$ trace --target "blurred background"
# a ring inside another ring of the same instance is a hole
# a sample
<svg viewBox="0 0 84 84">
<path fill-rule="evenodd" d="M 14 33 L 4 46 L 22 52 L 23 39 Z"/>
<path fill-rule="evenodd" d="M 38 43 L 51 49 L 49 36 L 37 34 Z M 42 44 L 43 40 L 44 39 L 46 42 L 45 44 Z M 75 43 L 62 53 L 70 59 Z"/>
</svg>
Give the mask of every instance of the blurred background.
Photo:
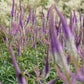
<svg viewBox="0 0 84 84">
<path fill-rule="evenodd" d="M 24 8 L 25 14 L 26 15 L 28 16 L 29 10 L 28 12 L 30 6 L 31 8 L 36 10 L 36 13 L 39 18 L 40 14 L 42 11 L 42 9 L 45 16 L 47 15 L 47 11 L 49 7 L 53 4 L 56 4 L 58 8 L 63 14 L 67 16 L 67 19 L 70 15 L 70 11 L 76 10 L 76 15 L 79 16 L 79 11 L 78 13 L 79 9 L 79 7 L 82 13 L 83 16 L 84 12 L 84 0 L 21 0 L 22 7 Z M 12 7 L 12 0 L 0 0 L 0 24 L 3 23 L 7 25 L 9 25 L 10 20 L 10 16 Z M 18 10 L 19 10 L 19 0 L 15 0 L 15 3 Z"/>
</svg>

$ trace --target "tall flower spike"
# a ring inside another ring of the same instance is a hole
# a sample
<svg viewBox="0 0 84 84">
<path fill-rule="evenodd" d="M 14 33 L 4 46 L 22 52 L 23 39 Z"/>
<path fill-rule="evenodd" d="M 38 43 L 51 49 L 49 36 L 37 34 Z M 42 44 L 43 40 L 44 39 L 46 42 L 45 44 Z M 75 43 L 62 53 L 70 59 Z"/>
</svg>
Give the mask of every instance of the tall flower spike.
<svg viewBox="0 0 84 84">
<path fill-rule="evenodd" d="M 45 18 L 43 18 L 43 24 L 42 22 L 43 32 L 45 32 L 46 27 Z"/>
<path fill-rule="evenodd" d="M 35 24 L 35 12 L 36 14 L 35 10 L 33 10 L 32 21 L 33 24 Z"/>
<path fill-rule="evenodd" d="M 14 14 L 14 7 L 15 1 L 13 0 L 12 8 L 11 15 L 13 18 Z"/>
<path fill-rule="evenodd" d="M 52 6 L 48 9 L 47 16 L 47 21 L 49 18 L 49 14 L 52 7 Z"/>
<path fill-rule="evenodd" d="M 21 13 L 22 11 L 21 0 L 19 0 L 20 8 Z"/>
<path fill-rule="evenodd" d="M 20 22 L 19 23 L 22 28 L 23 28 L 22 16 L 22 12 L 21 11 L 20 18 Z"/>
<path fill-rule="evenodd" d="M 72 11 L 70 14 L 70 29 L 72 33 L 73 31 L 73 22 Z"/>
<path fill-rule="evenodd" d="M 49 47 L 48 45 L 47 52 L 46 62 L 45 69 L 45 70 L 46 75 L 49 71 Z"/>
<path fill-rule="evenodd" d="M 75 13 L 75 9 L 74 12 L 74 16 L 75 22 L 77 25 L 78 21 Z"/>
<path fill-rule="evenodd" d="M 84 28 L 84 16 L 83 18 L 83 30 Z"/>
<path fill-rule="evenodd" d="M 27 25 L 31 19 L 31 7 L 29 10 L 29 15 L 27 19 Z"/>
<path fill-rule="evenodd" d="M 59 76 L 58 78 L 51 80 L 53 81 L 48 82 L 48 84 L 55 84 L 56 81 L 60 79 Z"/>
<path fill-rule="evenodd" d="M 78 59 L 77 50 L 75 44 L 73 35 L 72 35 L 70 30 L 64 17 L 62 13 L 58 10 L 56 6 L 54 4 L 55 9 L 59 16 L 62 22 L 63 28 L 65 35 L 67 41 L 66 42 L 68 49 L 68 50 L 71 55 L 71 59 L 72 59 L 75 66 L 77 73 L 79 71 L 78 66 Z M 72 58 L 72 56 L 73 56 L 73 57 Z"/>
<path fill-rule="evenodd" d="M 79 10 L 79 15 L 80 17 L 79 18 L 81 23 L 82 18 L 81 15 L 80 7 Z"/>
<path fill-rule="evenodd" d="M 53 11 L 51 9 L 49 16 L 49 30 L 51 42 L 51 49 L 54 61 L 56 63 L 60 66 L 64 68 L 66 72 L 66 69 L 68 72 L 69 66 L 67 65 L 67 61 L 65 55 L 64 55 L 62 47 L 58 39 L 56 32 L 55 24 L 54 20 Z"/>
<path fill-rule="evenodd" d="M 14 52 L 13 53 L 13 49 L 11 45 L 8 46 L 10 47 L 8 47 L 11 53 L 12 60 L 14 67 L 16 71 L 16 75 L 18 79 L 18 83 L 21 84 L 27 84 L 27 83 L 23 75 L 22 74 L 20 69 L 17 63 Z"/>
</svg>

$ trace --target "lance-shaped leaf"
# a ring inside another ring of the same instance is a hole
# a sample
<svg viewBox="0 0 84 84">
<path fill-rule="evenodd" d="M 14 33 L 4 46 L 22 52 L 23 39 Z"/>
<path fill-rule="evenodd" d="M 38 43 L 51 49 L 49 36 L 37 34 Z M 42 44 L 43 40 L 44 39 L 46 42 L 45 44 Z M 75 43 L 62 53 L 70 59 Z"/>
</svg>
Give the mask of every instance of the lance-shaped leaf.
<svg viewBox="0 0 84 84">
<path fill-rule="evenodd" d="M 12 18 L 14 15 L 14 8 L 15 0 L 13 0 L 12 9 L 11 14 Z"/>
<path fill-rule="evenodd" d="M 14 52 L 13 53 L 13 49 L 11 45 L 8 46 L 10 47 L 8 47 L 11 53 L 12 60 L 14 67 L 16 71 L 16 75 L 18 79 L 18 83 L 21 84 L 27 84 L 27 83 L 23 75 L 22 74 L 20 69 L 17 63 Z"/>
</svg>

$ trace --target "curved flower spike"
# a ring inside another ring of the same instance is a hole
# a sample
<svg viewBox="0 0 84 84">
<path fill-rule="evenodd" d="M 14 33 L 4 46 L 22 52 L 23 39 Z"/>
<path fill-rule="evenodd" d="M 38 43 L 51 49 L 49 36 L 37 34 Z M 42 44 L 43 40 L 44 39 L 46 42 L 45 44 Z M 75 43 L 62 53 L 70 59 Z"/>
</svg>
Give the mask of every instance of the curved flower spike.
<svg viewBox="0 0 84 84">
<path fill-rule="evenodd" d="M 45 68 L 45 72 L 46 74 L 49 73 L 49 47 L 48 45 L 47 52 L 46 63 Z"/>
<path fill-rule="evenodd" d="M 27 84 L 27 83 L 23 75 L 22 74 L 20 69 L 17 63 L 14 52 L 13 53 L 13 49 L 11 45 L 8 46 L 10 47 L 8 47 L 11 53 L 12 60 L 14 67 L 16 71 L 16 75 L 18 79 L 18 83 L 21 84 Z"/>
<path fill-rule="evenodd" d="M 58 10 L 56 6 L 54 4 L 55 9 L 59 16 L 61 20 L 63 27 L 64 32 L 65 34 L 66 40 L 66 44 L 69 52 L 71 56 L 71 61 L 72 59 L 75 66 L 77 73 L 79 71 L 78 64 L 78 59 L 77 50 L 75 45 L 75 41 L 73 36 L 70 30 L 64 17 L 62 13 Z"/>
<path fill-rule="evenodd" d="M 12 8 L 11 15 L 13 18 L 14 14 L 14 4 L 15 4 L 14 0 L 13 0 Z"/>
<path fill-rule="evenodd" d="M 65 56 L 61 45 L 58 39 L 56 32 L 55 24 L 54 19 L 53 11 L 51 9 L 49 16 L 49 29 L 51 42 L 51 51 L 53 56 L 54 62 L 55 63 L 56 63 L 63 68 L 64 68 L 65 71 L 68 71 L 69 69 L 69 65 L 68 67 L 67 61 Z"/>
</svg>

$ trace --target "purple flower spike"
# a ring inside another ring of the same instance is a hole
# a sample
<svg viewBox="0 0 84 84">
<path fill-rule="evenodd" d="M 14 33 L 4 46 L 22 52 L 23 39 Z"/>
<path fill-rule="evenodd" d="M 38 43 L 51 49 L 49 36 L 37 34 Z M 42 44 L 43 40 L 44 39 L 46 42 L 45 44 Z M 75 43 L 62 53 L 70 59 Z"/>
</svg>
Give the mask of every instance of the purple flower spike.
<svg viewBox="0 0 84 84">
<path fill-rule="evenodd" d="M 73 61 L 74 65 L 76 69 L 76 72 L 80 71 L 78 69 L 78 57 L 77 50 L 75 45 L 75 41 L 73 35 L 72 35 L 70 30 L 63 15 L 61 12 L 60 14 L 60 12 L 55 5 L 55 9 L 59 16 L 62 22 L 63 28 L 65 34 L 66 40 L 66 44 L 68 48 L 68 51 L 71 56 L 71 58 Z M 74 56 L 74 57 L 73 58 L 73 56 Z"/>
<path fill-rule="evenodd" d="M 23 27 L 22 16 L 22 12 L 20 15 L 20 23 L 19 23 L 23 29 Z"/>
<path fill-rule="evenodd" d="M 18 79 L 18 83 L 21 84 L 27 84 L 27 83 L 23 75 L 22 74 L 20 69 L 17 63 L 14 52 L 13 53 L 13 49 L 11 45 L 8 47 L 11 53 L 12 60 L 14 67 L 16 71 L 16 74 Z"/>
<path fill-rule="evenodd" d="M 46 60 L 45 71 L 46 74 L 49 73 L 49 46 L 47 49 L 47 55 Z"/>
<path fill-rule="evenodd" d="M 46 25 L 45 22 L 45 18 L 43 18 L 43 24 L 42 22 L 43 32 L 45 32 Z"/>
<path fill-rule="evenodd" d="M 13 18 L 14 14 L 14 4 L 15 4 L 14 0 L 13 0 L 12 8 L 11 15 Z"/>
<path fill-rule="evenodd" d="M 72 11 L 70 14 L 70 29 L 72 33 L 73 27 L 73 22 Z"/>
<path fill-rule="evenodd" d="M 48 82 L 48 84 L 54 84 L 57 80 L 61 79 L 59 77 L 58 78 L 51 80 L 53 81 Z"/>
<path fill-rule="evenodd" d="M 80 21 L 80 23 L 82 19 L 81 14 L 80 7 L 79 9 L 79 13 L 80 19 L 79 17 Z"/>
<path fill-rule="evenodd" d="M 83 30 L 84 28 L 84 16 L 83 18 Z"/>
<path fill-rule="evenodd" d="M 74 12 L 74 16 L 75 22 L 77 25 L 78 21 L 75 13 L 75 9 Z"/>
<path fill-rule="evenodd" d="M 31 7 L 29 10 L 29 15 L 27 21 L 27 25 L 31 19 Z"/>
<path fill-rule="evenodd" d="M 35 11 L 33 9 L 32 21 L 33 24 L 35 24 Z"/>
<path fill-rule="evenodd" d="M 19 0 L 20 7 L 20 11 L 22 11 L 21 0 Z"/>
<path fill-rule="evenodd" d="M 44 15 L 43 11 L 41 14 L 41 19 L 43 19 Z"/>
<path fill-rule="evenodd" d="M 65 69 L 68 70 L 68 67 L 66 58 L 63 52 L 62 46 L 61 45 L 58 39 L 56 32 L 55 24 L 54 20 L 53 11 L 51 9 L 49 16 L 49 30 L 51 42 L 51 51 L 53 56 L 54 62 L 58 63 L 59 67 L 61 64 L 62 68 L 64 66 Z"/>
<path fill-rule="evenodd" d="M 71 36 L 71 33 L 66 21 L 66 20 L 61 12 L 60 13 L 56 6 L 55 5 L 55 9 L 58 14 L 60 18 L 64 29 L 63 30 L 65 34 L 65 37 L 68 38 Z"/>
<path fill-rule="evenodd" d="M 47 21 L 49 18 L 49 14 L 52 7 L 52 6 L 48 9 L 47 16 Z"/>
</svg>

